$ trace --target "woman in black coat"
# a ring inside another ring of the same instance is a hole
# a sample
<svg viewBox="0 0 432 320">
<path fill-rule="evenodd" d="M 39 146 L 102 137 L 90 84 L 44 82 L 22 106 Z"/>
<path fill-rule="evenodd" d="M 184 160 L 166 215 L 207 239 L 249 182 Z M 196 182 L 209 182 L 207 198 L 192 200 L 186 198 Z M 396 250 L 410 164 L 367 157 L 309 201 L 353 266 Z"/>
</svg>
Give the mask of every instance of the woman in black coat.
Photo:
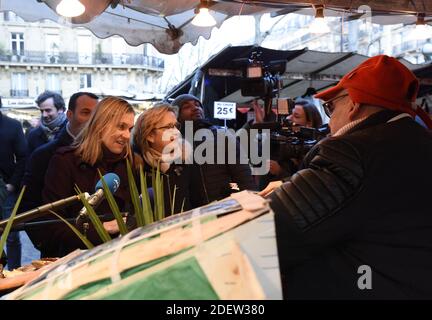
<svg viewBox="0 0 432 320">
<path fill-rule="evenodd" d="M 151 174 L 156 172 L 158 167 L 163 178 L 165 216 L 194 208 L 203 204 L 202 188 L 197 178 L 197 167 L 191 164 L 185 164 L 187 157 L 192 156 L 192 150 L 181 137 L 175 111 L 169 104 L 160 104 L 142 113 L 137 120 L 134 131 L 133 141 L 135 150 L 142 158 L 142 165 L 147 177 L 148 186 L 153 188 Z"/>
<path fill-rule="evenodd" d="M 108 97 L 99 102 L 91 118 L 75 142 L 73 146 L 59 149 L 50 162 L 45 178 L 45 184 L 42 194 L 44 203 L 49 203 L 75 195 L 75 185 L 83 192 L 94 193 L 96 184 L 100 179 L 98 169 L 102 175 L 112 172 L 120 177 L 120 185 L 114 197 L 121 211 L 129 211 L 131 204 L 126 166 L 127 158 L 132 162 L 132 153 L 130 145 L 130 134 L 134 124 L 134 111 L 131 105 L 122 99 L 112 97 Z M 43 256 L 64 255 L 78 248 L 86 248 L 81 241 L 66 225 L 58 224 L 45 230 L 41 240 L 40 247 Z M 119 231 L 117 223 L 111 212 L 108 202 L 104 200 L 96 209 L 96 213 L 107 216 L 102 226 L 111 234 L 116 235 Z M 75 204 L 57 212 L 65 218 L 76 218 L 83 204 L 79 202 Z M 87 238 L 94 244 L 99 244 L 101 241 L 90 222 L 90 228 L 87 233 Z"/>
</svg>

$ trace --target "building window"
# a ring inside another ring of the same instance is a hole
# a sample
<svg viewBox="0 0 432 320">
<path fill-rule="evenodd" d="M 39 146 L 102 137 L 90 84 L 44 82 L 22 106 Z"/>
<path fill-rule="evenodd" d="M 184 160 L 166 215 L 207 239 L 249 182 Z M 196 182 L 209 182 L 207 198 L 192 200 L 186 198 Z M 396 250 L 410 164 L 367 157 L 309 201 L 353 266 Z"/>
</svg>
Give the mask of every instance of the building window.
<svg viewBox="0 0 432 320">
<path fill-rule="evenodd" d="M 11 33 L 11 48 L 13 55 L 17 55 L 22 56 L 24 55 L 24 34 L 22 33 Z"/>
<path fill-rule="evenodd" d="M 92 62 L 92 51 L 93 53 L 92 46 L 92 40 L 91 36 L 82 35 L 78 35 L 78 46 L 79 64 L 91 64 Z"/>
<path fill-rule="evenodd" d="M 90 88 L 92 86 L 91 75 L 92 74 L 80 74 L 80 89 L 86 88 Z"/>
<path fill-rule="evenodd" d="M 47 74 L 46 83 L 46 90 L 48 90 L 56 92 L 60 94 L 61 94 L 61 89 L 60 78 L 58 73 L 49 73 Z"/>
<path fill-rule="evenodd" d="M 28 95 L 28 88 L 27 77 L 26 73 L 12 73 L 12 82 L 11 91 L 10 93 L 11 97 L 27 97 Z"/>
<path fill-rule="evenodd" d="M 153 85 L 151 76 L 147 75 L 144 75 L 143 83 L 144 85 L 144 92 L 152 92 L 153 90 Z"/>
<path fill-rule="evenodd" d="M 46 45 L 46 59 L 47 63 L 59 63 L 60 53 L 60 40 L 59 35 L 49 34 L 48 33 L 45 37 Z"/>
<path fill-rule="evenodd" d="M 116 65 L 126 64 L 127 62 L 127 55 L 124 53 L 127 52 L 127 46 L 125 41 L 120 37 L 113 37 L 112 40 L 112 46 L 113 64 Z"/>
</svg>

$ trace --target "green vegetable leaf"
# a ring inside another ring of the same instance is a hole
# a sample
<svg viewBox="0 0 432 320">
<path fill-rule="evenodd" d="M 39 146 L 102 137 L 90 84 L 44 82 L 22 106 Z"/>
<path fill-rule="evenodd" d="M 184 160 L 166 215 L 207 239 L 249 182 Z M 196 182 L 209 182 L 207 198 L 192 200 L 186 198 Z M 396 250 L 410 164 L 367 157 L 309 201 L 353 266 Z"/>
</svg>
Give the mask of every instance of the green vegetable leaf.
<svg viewBox="0 0 432 320">
<path fill-rule="evenodd" d="M 143 215 L 143 210 L 139 196 L 138 190 L 136 184 L 132 171 L 129 161 L 127 161 L 127 170 L 129 186 L 131 198 L 131 200 L 133 204 L 135 215 L 138 227 L 141 227 L 145 225 L 145 219 Z"/>
<path fill-rule="evenodd" d="M 94 247 L 92 243 L 76 228 L 66 220 L 58 214 L 55 212 L 51 210 L 48 211 L 53 214 L 65 223 L 78 237 L 86 246 L 88 249 L 92 249 Z"/>
<path fill-rule="evenodd" d="M 87 212 L 88 216 L 99 236 L 104 243 L 110 241 L 111 239 L 110 235 L 109 234 L 105 229 L 101 221 L 97 215 L 93 208 L 88 202 L 88 201 L 81 192 L 80 195 L 80 199 L 87 210 Z"/>
<path fill-rule="evenodd" d="M 104 194 L 105 197 L 116 220 L 119 227 L 120 234 L 125 235 L 128 231 L 126 225 L 124 221 L 121 213 L 117 204 L 100 171 L 98 169 L 98 173 L 100 177 L 103 186 Z M 98 219 L 100 222 L 99 218 Z"/>
</svg>

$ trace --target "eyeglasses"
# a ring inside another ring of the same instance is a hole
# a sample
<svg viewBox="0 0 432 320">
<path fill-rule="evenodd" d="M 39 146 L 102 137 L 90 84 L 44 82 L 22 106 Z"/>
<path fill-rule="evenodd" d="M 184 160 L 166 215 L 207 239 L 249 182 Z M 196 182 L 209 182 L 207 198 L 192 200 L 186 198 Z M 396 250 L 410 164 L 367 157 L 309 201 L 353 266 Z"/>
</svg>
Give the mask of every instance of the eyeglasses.
<svg viewBox="0 0 432 320">
<path fill-rule="evenodd" d="M 162 129 L 164 130 L 173 129 L 175 128 L 180 131 L 181 127 L 181 124 L 178 122 L 174 124 L 172 123 L 165 126 L 159 127 L 154 129 L 157 130 Z"/>
<path fill-rule="evenodd" d="M 348 93 L 346 94 L 341 95 L 329 100 L 322 104 L 323 107 L 325 112 L 328 117 L 332 117 L 331 116 L 334 110 L 334 101 L 336 101 L 338 99 L 349 95 Z"/>
</svg>

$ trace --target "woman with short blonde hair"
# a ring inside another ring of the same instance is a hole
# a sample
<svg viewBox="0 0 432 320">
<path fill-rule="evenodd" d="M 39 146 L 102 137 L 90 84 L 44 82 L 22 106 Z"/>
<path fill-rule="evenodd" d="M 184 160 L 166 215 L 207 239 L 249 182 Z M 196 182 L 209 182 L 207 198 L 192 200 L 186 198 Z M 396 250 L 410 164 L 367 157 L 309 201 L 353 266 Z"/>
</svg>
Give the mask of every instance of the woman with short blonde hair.
<svg viewBox="0 0 432 320">
<path fill-rule="evenodd" d="M 133 140 L 134 145 L 139 147 L 141 151 L 142 150 L 148 150 L 152 147 L 148 139 L 148 138 L 156 128 L 160 126 L 161 122 L 166 114 L 169 112 L 176 116 L 176 109 L 170 105 L 163 103 L 159 103 L 152 108 L 145 111 L 139 116 L 136 122 L 134 131 Z M 176 124 L 178 127 L 177 122 L 176 120 Z"/>
<path fill-rule="evenodd" d="M 164 187 L 165 215 L 176 213 L 194 208 L 203 204 L 200 193 L 202 188 L 194 177 L 196 168 L 192 165 L 184 164 L 186 158 L 190 156 L 191 148 L 187 142 L 182 139 L 180 131 L 180 125 L 177 120 L 176 109 L 169 105 L 163 103 L 157 105 L 152 108 L 145 111 L 139 116 L 136 122 L 133 137 L 134 149 L 142 158 L 143 167 L 148 177 L 151 177 L 151 172 L 159 167 L 160 171 L 163 175 L 164 179 Z M 147 179 L 149 186 L 152 182 L 152 179 Z M 175 198 L 173 202 L 174 194 Z"/>
</svg>

